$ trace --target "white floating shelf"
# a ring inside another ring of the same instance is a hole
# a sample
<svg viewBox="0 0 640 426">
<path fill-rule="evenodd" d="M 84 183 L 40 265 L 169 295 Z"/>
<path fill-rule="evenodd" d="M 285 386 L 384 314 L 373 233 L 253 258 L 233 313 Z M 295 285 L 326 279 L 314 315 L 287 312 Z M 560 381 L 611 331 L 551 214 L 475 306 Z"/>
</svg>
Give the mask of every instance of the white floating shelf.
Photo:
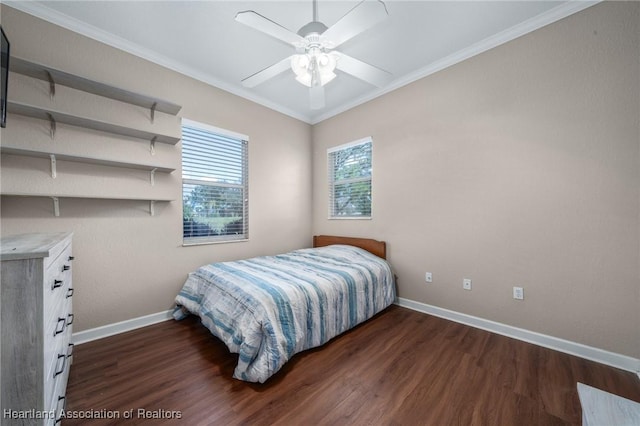
<svg viewBox="0 0 640 426">
<path fill-rule="evenodd" d="M 92 157 L 68 155 L 66 154 L 60 154 L 53 152 L 47 152 L 24 149 L 1 146 L 0 151 L 3 154 L 17 155 L 50 159 L 52 155 L 58 160 L 76 162 L 99 165 L 134 169 L 138 170 L 151 171 L 166 173 L 172 173 L 176 169 L 157 165 L 115 161 Z"/>
<path fill-rule="evenodd" d="M 176 116 L 182 107 L 178 105 L 164 100 L 132 92 L 106 84 L 94 81 L 46 66 L 15 57 L 11 57 L 10 64 L 10 70 L 14 72 L 49 82 L 53 85 L 58 84 L 101 96 L 139 106 L 149 109 L 151 111 L 157 111 Z"/>
<path fill-rule="evenodd" d="M 9 101 L 7 105 L 7 112 L 25 116 L 50 121 L 52 132 L 52 138 L 55 133 L 56 122 L 84 128 L 150 141 L 175 145 L 181 139 L 178 137 L 165 135 L 127 127 L 100 121 L 89 118 L 72 115 L 46 108 L 39 107 L 21 103 Z"/>
<path fill-rule="evenodd" d="M 54 197 L 61 198 L 89 199 L 108 200 L 120 200 L 143 201 L 171 202 L 176 200 L 174 198 L 162 197 L 148 197 L 122 196 L 96 195 L 92 194 L 88 195 L 80 194 L 62 194 L 54 193 L 50 194 L 38 193 L 16 192 L 2 192 L 0 195 L 3 196 L 28 197 L 41 197 L 50 198 Z"/>
<path fill-rule="evenodd" d="M 139 201 L 148 202 L 149 204 L 149 214 L 154 217 L 155 213 L 155 202 L 171 202 L 175 199 L 163 197 L 156 197 L 152 198 L 148 197 L 107 196 L 95 195 L 60 194 L 25 193 L 16 192 L 2 192 L 0 196 L 19 197 L 42 198 L 50 198 L 53 202 L 54 216 L 58 217 L 60 215 L 59 210 L 59 199 L 84 199 L 107 200 Z"/>
</svg>

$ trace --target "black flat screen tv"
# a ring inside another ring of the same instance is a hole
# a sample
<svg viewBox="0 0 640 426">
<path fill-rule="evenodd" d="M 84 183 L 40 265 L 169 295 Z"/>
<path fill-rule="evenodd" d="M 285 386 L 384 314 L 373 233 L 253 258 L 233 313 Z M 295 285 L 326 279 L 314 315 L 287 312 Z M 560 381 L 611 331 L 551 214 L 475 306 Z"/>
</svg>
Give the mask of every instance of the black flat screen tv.
<svg viewBox="0 0 640 426">
<path fill-rule="evenodd" d="M 1 107 L 0 116 L 0 127 L 6 127 L 7 107 L 7 94 L 9 70 L 10 48 L 10 44 L 6 35 L 1 26 L 0 25 L 1 41 L 1 71 L 0 80 L 1 88 L 0 109 Z"/>
</svg>

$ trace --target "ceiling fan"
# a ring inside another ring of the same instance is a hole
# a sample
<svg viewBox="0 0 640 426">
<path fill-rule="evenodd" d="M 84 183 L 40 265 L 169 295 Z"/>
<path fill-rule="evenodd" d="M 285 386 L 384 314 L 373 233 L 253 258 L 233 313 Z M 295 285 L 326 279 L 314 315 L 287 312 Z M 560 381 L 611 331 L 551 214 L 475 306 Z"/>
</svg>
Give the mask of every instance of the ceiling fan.
<svg viewBox="0 0 640 426">
<path fill-rule="evenodd" d="M 358 4 L 332 26 L 328 27 L 318 20 L 317 0 L 313 0 L 313 20 L 302 27 L 295 33 L 281 26 L 275 22 L 251 10 L 237 13 L 235 20 L 295 47 L 296 53 L 242 80 L 244 87 L 254 87 L 290 69 L 294 71 L 297 81 L 310 88 L 310 109 L 322 109 L 325 104 L 324 86 L 336 77 L 335 68 L 378 87 L 384 86 L 393 77 L 390 73 L 340 52 L 334 49 L 348 40 L 379 23 L 388 16 L 385 4 L 379 0 L 364 0 Z"/>
</svg>

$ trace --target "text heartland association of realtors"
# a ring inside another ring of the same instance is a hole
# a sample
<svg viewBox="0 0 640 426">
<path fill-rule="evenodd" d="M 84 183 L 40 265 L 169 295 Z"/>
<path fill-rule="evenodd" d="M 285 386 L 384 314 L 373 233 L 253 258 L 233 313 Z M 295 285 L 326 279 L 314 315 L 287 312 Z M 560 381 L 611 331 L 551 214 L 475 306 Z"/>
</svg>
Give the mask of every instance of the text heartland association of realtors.
<svg viewBox="0 0 640 426">
<path fill-rule="evenodd" d="M 143 419 L 182 419 L 182 411 L 166 410 L 149 410 L 142 408 L 123 411 L 109 410 L 104 409 L 100 410 L 89 410 L 75 411 L 71 410 L 65 411 L 52 410 L 48 411 L 36 410 L 19 410 L 3 409 L 3 418 L 12 419 L 61 419 L 65 418 L 76 419 L 130 419 L 134 418 Z"/>
</svg>

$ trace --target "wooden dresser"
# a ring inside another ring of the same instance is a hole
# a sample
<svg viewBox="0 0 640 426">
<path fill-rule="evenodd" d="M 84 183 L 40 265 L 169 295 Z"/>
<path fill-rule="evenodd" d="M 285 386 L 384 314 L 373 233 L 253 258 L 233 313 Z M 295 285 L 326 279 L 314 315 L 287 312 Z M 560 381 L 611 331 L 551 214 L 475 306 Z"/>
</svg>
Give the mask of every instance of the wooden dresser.
<svg viewBox="0 0 640 426">
<path fill-rule="evenodd" d="M 72 282 L 72 233 L 52 233 L 28 234 L 3 237 L 1 241 L 1 261 L 0 314 L 1 318 L 0 383 L 2 425 L 59 425 L 65 402 L 65 393 L 73 349 L 71 340 L 73 319 L 72 304 L 73 289 Z"/>
</svg>

